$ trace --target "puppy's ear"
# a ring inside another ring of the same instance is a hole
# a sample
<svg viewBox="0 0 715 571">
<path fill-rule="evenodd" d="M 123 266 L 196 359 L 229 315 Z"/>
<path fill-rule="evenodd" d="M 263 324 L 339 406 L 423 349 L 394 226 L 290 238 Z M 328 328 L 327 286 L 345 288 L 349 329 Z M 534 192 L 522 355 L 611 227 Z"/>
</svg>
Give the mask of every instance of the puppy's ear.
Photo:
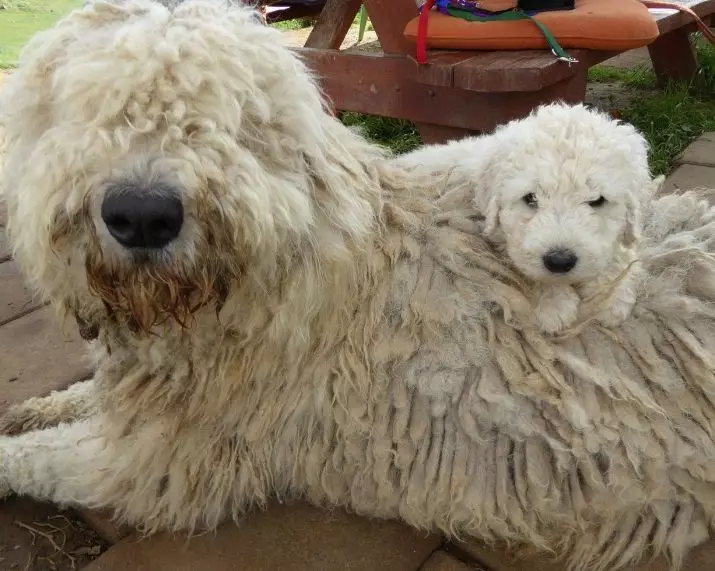
<svg viewBox="0 0 715 571">
<path fill-rule="evenodd" d="M 497 190 L 496 192 L 500 150 L 505 146 L 498 133 L 490 136 L 492 140 L 489 148 L 482 157 L 482 165 L 483 170 L 475 187 L 474 202 L 478 210 L 485 216 L 485 227 L 484 231 L 485 235 L 489 236 L 494 234 L 498 228 L 499 224 L 499 215 L 501 208 Z"/>
<path fill-rule="evenodd" d="M 633 245 L 640 239 L 641 233 L 641 209 L 639 197 L 632 195 L 630 195 L 626 204 L 626 223 L 622 238 L 622 242 L 627 248 Z"/>
<path fill-rule="evenodd" d="M 660 175 L 656 177 L 645 187 L 640 195 L 631 195 L 626 205 L 627 209 L 626 214 L 626 227 L 624 231 L 623 242 L 625 246 L 630 246 L 640 239 L 642 222 L 642 206 L 647 204 L 658 194 L 665 180 L 665 176 Z"/>
</svg>

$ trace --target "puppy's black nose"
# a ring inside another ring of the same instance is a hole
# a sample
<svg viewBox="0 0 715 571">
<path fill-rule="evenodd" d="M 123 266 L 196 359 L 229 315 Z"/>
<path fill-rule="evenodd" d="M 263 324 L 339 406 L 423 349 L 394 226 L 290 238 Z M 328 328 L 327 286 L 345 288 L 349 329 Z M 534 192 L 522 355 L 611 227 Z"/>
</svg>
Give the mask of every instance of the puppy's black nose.
<svg viewBox="0 0 715 571">
<path fill-rule="evenodd" d="M 570 250 L 566 249 L 558 249 L 547 252 L 542 258 L 544 266 L 552 273 L 567 273 L 574 268 L 578 260 L 576 254 Z"/>
<path fill-rule="evenodd" d="M 108 189 L 101 207 L 101 216 L 110 234 L 122 245 L 128 248 L 161 248 L 178 236 L 183 223 L 183 206 L 175 192 L 162 189 L 158 191 L 123 186 L 117 189 Z"/>
</svg>

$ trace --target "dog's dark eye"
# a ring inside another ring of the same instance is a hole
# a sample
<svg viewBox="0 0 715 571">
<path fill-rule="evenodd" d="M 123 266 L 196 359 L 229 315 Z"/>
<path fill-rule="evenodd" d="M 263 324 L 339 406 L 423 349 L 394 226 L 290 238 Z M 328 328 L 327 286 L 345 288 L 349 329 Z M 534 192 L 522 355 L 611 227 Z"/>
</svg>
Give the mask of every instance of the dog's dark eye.
<svg viewBox="0 0 715 571">
<path fill-rule="evenodd" d="M 521 199 L 528 205 L 528 206 L 532 208 L 536 208 L 538 205 L 536 196 L 534 193 L 530 193 L 526 195 Z"/>
<path fill-rule="evenodd" d="M 601 195 L 598 199 L 594 200 L 588 202 L 589 206 L 596 208 L 604 205 L 606 201 L 606 199 L 602 196 Z"/>
</svg>

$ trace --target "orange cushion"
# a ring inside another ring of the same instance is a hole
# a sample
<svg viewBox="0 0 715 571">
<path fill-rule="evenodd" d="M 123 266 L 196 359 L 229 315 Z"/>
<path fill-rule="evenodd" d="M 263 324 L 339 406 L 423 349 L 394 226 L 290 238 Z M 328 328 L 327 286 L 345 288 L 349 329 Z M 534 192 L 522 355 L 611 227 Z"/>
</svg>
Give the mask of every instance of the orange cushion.
<svg viewBox="0 0 715 571">
<path fill-rule="evenodd" d="M 574 10 L 541 12 L 534 17 L 544 24 L 564 48 L 580 48 L 611 51 L 622 51 L 647 45 L 656 39 L 659 33 L 657 25 L 647 8 L 638 0 L 576 0 Z M 429 48 L 511 50 L 548 48 L 548 43 L 539 28 L 530 20 L 508 21 L 474 22 L 432 11 L 429 15 L 426 43 Z M 417 41 L 419 16 L 408 23 L 404 33 L 409 40 Z"/>
</svg>

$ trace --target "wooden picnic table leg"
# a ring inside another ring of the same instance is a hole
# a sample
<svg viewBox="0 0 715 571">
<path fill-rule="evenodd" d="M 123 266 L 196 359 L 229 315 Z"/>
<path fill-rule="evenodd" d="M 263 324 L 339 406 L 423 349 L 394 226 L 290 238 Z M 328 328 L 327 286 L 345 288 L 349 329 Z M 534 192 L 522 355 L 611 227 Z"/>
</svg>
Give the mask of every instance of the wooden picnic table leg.
<svg viewBox="0 0 715 571">
<path fill-rule="evenodd" d="M 324 49 L 339 49 L 362 4 L 362 0 L 327 0 L 314 27 L 305 43 L 305 47 Z"/>
<path fill-rule="evenodd" d="M 383 52 L 388 54 L 397 53 L 407 54 L 414 50 L 414 45 L 404 37 L 404 29 L 408 22 L 418 14 L 416 0 L 364 0 L 365 7 L 380 42 Z"/>
<path fill-rule="evenodd" d="M 321 11 L 317 21 L 305 43 L 305 47 L 320 49 L 333 50 L 339 49 L 362 4 L 362 0 L 327 0 Z M 335 116 L 340 117 L 341 113 L 332 107 L 332 111 Z"/>
<path fill-rule="evenodd" d="M 415 0 L 365 0 L 366 9 L 376 32 L 382 48 L 385 53 L 392 53 L 411 54 L 416 47 L 404 37 L 404 29 L 408 21 L 415 17 L 418 12 Z M 426 123 L 416 123 L 422 140 L 423 144 L 441 143 L 449 140 L 462 138 L 476 132 L 466 129 Z"/>
<path fill-rule="evenodd" d="M 662 35 L 652 43 L 648 47 L 654 70 L 659 84 L 664 84 L 671 80 L 680 80 L 691 81 L 695 76 L 698 69 L 698 64 L 695 50 L 690 40 L 690 36 L 686 28 L 680 28 Z"/>
</svg>

